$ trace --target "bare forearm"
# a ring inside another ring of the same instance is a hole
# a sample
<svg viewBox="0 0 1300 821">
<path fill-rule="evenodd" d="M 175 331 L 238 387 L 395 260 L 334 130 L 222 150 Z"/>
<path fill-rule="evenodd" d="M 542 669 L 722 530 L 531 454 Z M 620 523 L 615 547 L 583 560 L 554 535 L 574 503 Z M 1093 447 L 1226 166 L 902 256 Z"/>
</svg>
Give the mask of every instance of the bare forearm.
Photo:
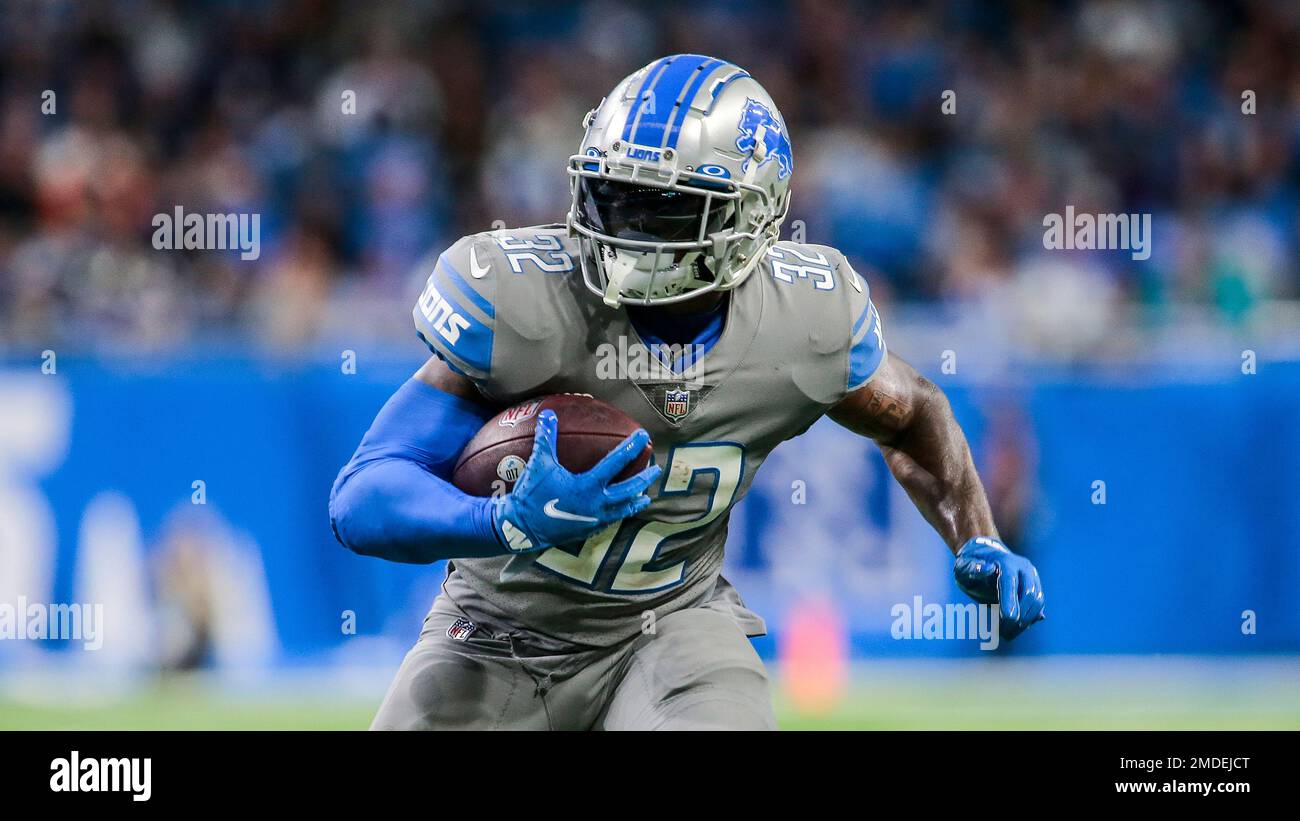
<svg viewBox="0 0 1300 821">
<path fill-rule="evenodd" d="M 922 514 L 954 552 L 966 541 L 977 536 L 997 536 L 990 507 L 976 470 L 964 435 L 952 414 L 948 401 L 937 389 L 910 425 L 890 444 L 881 443 L 881 450 L 891 471 Z"/>
<path fill-rule="evenodd" d="M 966 541 L 977 536 L 997 536 L 991 510 L 965 438 L 942 391 L 901 360 L 891 357 L 878 375 L 830 412 L 838 423 L 876 440 L 893 475 L 920 511 L 954 552 Z"/>
</svg>

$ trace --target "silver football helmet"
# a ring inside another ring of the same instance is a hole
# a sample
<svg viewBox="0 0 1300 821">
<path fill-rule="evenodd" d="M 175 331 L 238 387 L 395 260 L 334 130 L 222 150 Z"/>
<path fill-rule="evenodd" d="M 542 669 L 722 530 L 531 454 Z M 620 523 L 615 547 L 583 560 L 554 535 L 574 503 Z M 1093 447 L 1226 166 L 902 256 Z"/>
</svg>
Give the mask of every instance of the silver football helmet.
<svg viewBox="0 0 1300 821">
<path fill-rule="evenodd" d="M 735 288 L 749 275 L 775 241 L 788 209 L 793 156 L 784 121 L 768 93 L 746 72 L 730 62 L 687 53 L 660 58 L 626 78 L 585 119 L 586 132 L 579 152 L 569 158 L 572 200 L 566 226 L 579 241 L 583 280 L 608 304 L 654 305 L 685 300 L 707 291 Z"/>
</svg>

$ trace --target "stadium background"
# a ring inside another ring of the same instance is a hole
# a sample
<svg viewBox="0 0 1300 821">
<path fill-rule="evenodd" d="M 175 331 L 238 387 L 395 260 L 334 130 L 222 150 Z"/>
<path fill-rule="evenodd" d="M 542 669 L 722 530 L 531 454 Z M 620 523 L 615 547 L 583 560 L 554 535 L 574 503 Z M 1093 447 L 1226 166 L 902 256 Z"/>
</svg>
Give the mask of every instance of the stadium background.
<svg viewBox="0 0 1300 821">
<path fill-rule="evenodd" d="M 739 62 L 768 87 L 786 116 L 795 152 L 793 227 L 845 251 L 871 284 L 891 346 L 947 390 L 970 437 L 1005 538 L 1037 563 L 1048 593 L 1048 621 L 993 653 L 965 641 L 898 641 L 889 634 L 896 603 L 959 601 L 947 553 L 891 481 L 875 448 L 826 422 L 775 452 L 733 519 L 727 573 L 773 629 L 757 646 L 773 664 L 784 727 L 1300 727 L 1300 505 L 1300 308 L 1300 6 L 1292 2 L 762 2 L 620 3 L 4 2 L 0 20 L 0 602 L 103 602 L 110 619 L 104 649 L 86 653 L 70 642 L 0 641 L 0 727 L 363 727 L 415 633 L 442 572 L 357 558 L 333 542 L 324 507 L 329 485 L 381 402 L 424 358 L 408 319 L 427 255 L 472 230 L 557 221 L 568 205 L 563 162 L 579 141 L 581 117 L 620 77 L 664 52 L 699 51 Z M 262 255 L 154 250 L 150 218 L 181 204 L 187 211 L 260 213 Z M 1042 218 L 1069 205 L 1080 211 L 1152 214 L 1152 253 L 1044 251 Z M 356 91 L 356 114 L 341 113 L 343 91 Z"/>
</svg>

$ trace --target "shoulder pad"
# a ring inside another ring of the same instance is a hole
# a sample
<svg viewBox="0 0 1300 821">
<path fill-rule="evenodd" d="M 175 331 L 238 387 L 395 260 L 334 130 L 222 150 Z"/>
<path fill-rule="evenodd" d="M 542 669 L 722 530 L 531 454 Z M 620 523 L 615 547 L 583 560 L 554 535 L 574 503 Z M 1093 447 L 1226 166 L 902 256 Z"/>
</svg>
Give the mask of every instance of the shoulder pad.
<svg viewBox="0 0 1300 821">
<path fill-rule="evenodd" d="M 412 314 L 417 333 L 429 348 L 454 370 L 478 382 L 482 390 L 488 382 L 514 384 L 527 359 L 531 368 L 540 372 L 546 369 L 530 362 L 537 341 L 554 335 L 564 289 L 556 284 L 567 281 L 576 267 L 576 253 L 562 226 L 536 226 L 479 233 L 462 238 L 439 256 Z"/>
<path fill-rule="evenodd" d="M 496 316 L 495 302 L 497 289 L 496 277 L 491 275 L 494 265 L 482 233 L 462 238 L 440 255 L 412 312 L 416 332 L 429 348 L 455 370 L 473 379 L 485 378 L 490 374 Z"/>
<path fill-rule="evenodd" d="M 886 349 L 879 315 L 871 300 L 869 287 L 865 279 L 856 273 L 840 251 L 827 246 L 782 241 L 775 244 L 767 253 L 771 278 L 778 284 L 807 290 L 822 308 L 814 306 L 817 315 L 834 316 L 838 326 L 831 332 L 836 341 L 831 343 L 847 350 L 846 392 L 858 388 L 870 379 L 884 360 Z"/>
</svg>

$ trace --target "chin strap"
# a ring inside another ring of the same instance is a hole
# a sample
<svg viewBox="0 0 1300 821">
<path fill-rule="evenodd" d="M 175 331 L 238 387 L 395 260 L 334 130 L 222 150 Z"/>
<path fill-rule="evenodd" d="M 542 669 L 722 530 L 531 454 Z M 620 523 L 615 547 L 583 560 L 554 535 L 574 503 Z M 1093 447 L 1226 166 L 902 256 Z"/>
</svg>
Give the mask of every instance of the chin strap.
<svg viewBox="0 0 1300 821">
<path fill-rule="evenodd" d="M 637 262 L 636 258 L 622 253 L 617 250 L 607 251 L 605 268 L 607 283 L 602 299 L 607 306 L 615 308 L 620 304 L 622 284 L 635 268 Z"/>
</svg>

